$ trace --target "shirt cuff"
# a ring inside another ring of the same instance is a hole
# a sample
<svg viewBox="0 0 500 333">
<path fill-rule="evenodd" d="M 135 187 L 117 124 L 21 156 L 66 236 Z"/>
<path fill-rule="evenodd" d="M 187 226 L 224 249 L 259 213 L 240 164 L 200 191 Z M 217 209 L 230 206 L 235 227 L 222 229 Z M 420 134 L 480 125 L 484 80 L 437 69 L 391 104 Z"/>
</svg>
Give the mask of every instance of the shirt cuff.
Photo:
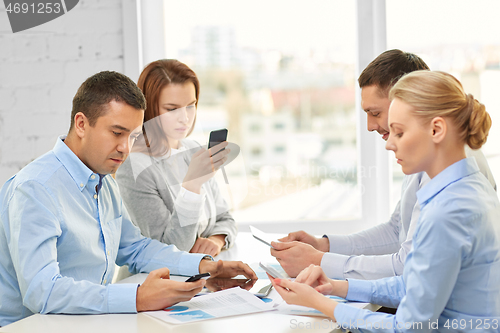
<svg viewBox="0 0 500 333">
<path fill-rule="evenodd" d="M 224 249 L 228 249 L 230 244 L 229 243 L 229 235 L 222 233 L 217 233 L 213 234 L 207 237 L 213 236 L 220 235 L 224 236 L 224 241 L 225 243 L 223 247 L 221 248 Z"/>
<path fill-rule="evenodd" d="M 353 252 L 352 249 L 351 240 L 350 242 L 349 236 L 343 235 L 326 235 L 322 236 L 325 237 L 325 236 L 329 239 L 329 243 L 330 247 L 329 252 L 334 253 L 344 254 L 348 254 Z"/>
<path fill-rule="evenodd" d="M 332 253 L 325 253 L 322 258 L 320 266 L 329 278 L 338 279 L 344 279 L 344 271 L 345 265 L 349 257 L 349 256 Z"/>
<path fill-rule="evenodd" d="M 200 253 L 186 253 L 180 258 L 179 263 L 179 273 L 182 275 L 189 276 L 199 274 L 199 265 L 201 261 L 207 255 Z"/>
<path fill-rule="evenodd" d="M 348 279 L 349 286 L 347 295 L 346 299 L 352 301 L 367 302 L 371 302 L 372 288 L 372 281 L 361 280 L 355 279 Z"/>
<path fill-rule="evenodd" d="M 205 190 L 201 187 L 200 194 L 190 191 L 181 186 L 181 188 L 179 192 L 179 194 L 186 202 L 195 203 L 201 203 L 205 195 Z"/>
<path fill-rule="evenodd" d="M 137 313 L 136 302 L 138 284 L 111 284 L 107 286 L 108 292 L 108 313 Z"/>
</svg>

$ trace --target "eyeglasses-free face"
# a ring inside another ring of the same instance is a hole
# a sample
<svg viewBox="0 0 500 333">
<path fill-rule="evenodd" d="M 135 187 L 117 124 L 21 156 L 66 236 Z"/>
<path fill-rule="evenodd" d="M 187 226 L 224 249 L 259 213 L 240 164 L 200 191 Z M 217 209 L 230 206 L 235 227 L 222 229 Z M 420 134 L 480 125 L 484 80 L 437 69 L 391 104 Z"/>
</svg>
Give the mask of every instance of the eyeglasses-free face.
<svg viewBox="0 0 500 333">
<path fill-rule="evenodd" d="M 166 134 L 170 148 L 178 148 L 178 144 L 179 140 L 184 139 L 188 134 L 193 126 L 196 115 L 196 94 L 194 84 L 190 82 L 186 82 L 185 84 L 170 84 L 163 88 L 160 94 L 159 99 L 160 122 L 164 132 Z"/>
</svg>

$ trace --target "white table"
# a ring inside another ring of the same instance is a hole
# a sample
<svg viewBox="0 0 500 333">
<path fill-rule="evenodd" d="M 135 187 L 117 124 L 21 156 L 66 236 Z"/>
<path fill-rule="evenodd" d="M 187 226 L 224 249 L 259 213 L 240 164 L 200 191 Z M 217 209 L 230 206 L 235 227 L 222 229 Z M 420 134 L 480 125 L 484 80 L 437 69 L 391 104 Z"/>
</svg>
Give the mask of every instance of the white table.
<svg viewBox="0 0 500 333">
<path fill-rule="evenodd" d="M 34 332 L 43 333 L 80 333 L 117 332 L 121 333 L 160 332 L 198 333 L 251 332 L 340 332 L 340 330 L 332 330 L 336 325 L 323 317 L 312 317 L 283 315 L 274 311 L 247 315 L 215 319 L 180 325 L 169 324 L 151 317 L 143 313 L 135 314 L 78 315 L 44 315 L 36 314 L 0 329 L 0 332 L 23 333 L 30 333 Z M 271 261 L 276 260 L 270 255 L 269 247 L 256 240 L 248 233 L 239 233 L 234 246 L 230 250 L 222 252 L 216 259 L 231 260 L 241 260 L 250 264 L 262 261 Z M 138 274 L 120 282 L 122 283 L 142 282 L 146 275 Z M 371 305 L 367 308 L 373 311 L 379 307 Z"/>
</svg>

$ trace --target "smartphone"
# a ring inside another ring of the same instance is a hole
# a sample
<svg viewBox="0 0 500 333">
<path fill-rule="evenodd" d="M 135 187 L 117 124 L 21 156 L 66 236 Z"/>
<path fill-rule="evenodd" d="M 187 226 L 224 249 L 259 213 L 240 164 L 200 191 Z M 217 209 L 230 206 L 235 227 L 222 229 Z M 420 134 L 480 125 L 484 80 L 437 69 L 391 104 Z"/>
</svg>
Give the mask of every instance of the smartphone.
<svg viewBox="0 0 500 333">
<path fill-rule="evenodd" d="M 272 288 L 272 284 L 265 280 L 257 280 L 253 287 L 249 290 L 252 293 L 256 296 L 260 298 L 268 296 Z"/>
<path fill-rule="evenodd" d="M 208 278 L 210 277 L 210 273 L 208 271 L 207 273 L 203 273 L 195 275 L 192 276 L 188 278 L 185 282 L 194 282 L 200 280 L 202 278 Z"/>
<path fill-rule="evenodd" d="M 273 241 L 277 241 L 277 240 L 260 230 L 252 226 L 249 226 L 251 232 L 253 236 L 253 237 L 267 245 L 271 247 L 272 247 L 271 242 Z"/>
<path fill-rule="evenodd" d="M 271 276 L 274 278 L 283 279 L 285 279 L 285 277 L 279 272 L 269 264 L 259 262 L 259 266 L 266 272 Z"/>
<path fill-rule="evenodd" d="M 221 130 L 211 131 L 210 133 L 208 145 L 208 149 L 209 149 L 218 144 L 222 142 L 227 141 L 227 137 L 228 131 L 227 129 L 219 129 Z M 212 156 L 216 154 L 225 149 L 225 148 L 213 154 L 212 155 Z"/>
</svg>

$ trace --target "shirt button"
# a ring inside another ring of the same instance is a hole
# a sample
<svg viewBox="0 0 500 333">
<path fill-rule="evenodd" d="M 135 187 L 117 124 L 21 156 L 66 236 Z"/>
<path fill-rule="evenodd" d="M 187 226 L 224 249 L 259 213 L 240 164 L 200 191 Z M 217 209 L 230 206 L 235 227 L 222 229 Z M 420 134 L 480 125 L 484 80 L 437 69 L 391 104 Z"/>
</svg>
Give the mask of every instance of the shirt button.
<svg viewBox="0 0 500 333">
<path fill-rule="evenodd" d="M 106 278 L 103 282 L 105 285 L 107 282 Z"/>
<path fill-rule="evenodd" d="M 94 199 L 97 199 L 97 194 L 94 194 L 93 198 L 94 196 Z"/>
<path fill-rule="evenodd" d="M 81 182 L 80 187 L 83 187 L 85 185 L 82 183 Z"/>
<path fill-rule="evenodd" d="M 108 249 L 107 253 L 108 257 L 110 255 L 110 251 Z"/>
<path fill-rule="evenodd" d="M 95 179 L 95 175 L 92 175 L 91 178 L 92 180 Z"/>
</svg>

